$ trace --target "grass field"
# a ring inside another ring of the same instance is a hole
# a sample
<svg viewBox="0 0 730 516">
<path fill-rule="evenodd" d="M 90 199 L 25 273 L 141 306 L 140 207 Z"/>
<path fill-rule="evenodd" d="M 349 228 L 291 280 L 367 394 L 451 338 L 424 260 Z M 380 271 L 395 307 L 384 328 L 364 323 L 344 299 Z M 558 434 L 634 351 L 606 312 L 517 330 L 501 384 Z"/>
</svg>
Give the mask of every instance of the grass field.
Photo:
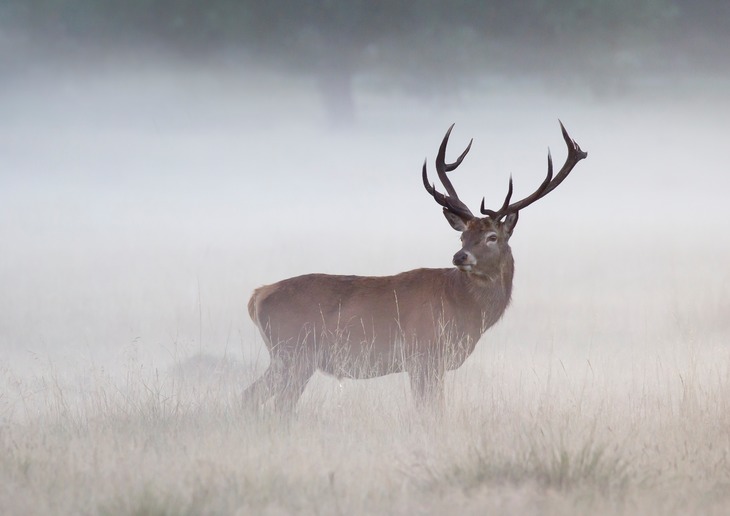
<svg viewBox="0 0 730 516">
<path fill-rule="evenodd" d="M 1 415 L 0 504 L 3 514 L 488 514 L 726 514 L 730 508 L 730 381 L 728 271 L 717 277 L 730 255 L 708 246 L 696 250 L 712 258 L 704 268 L 692 268 L 693 255 L 675 259 L 672 267 L 652 267 L 651 253 L 638 260 L 634 276 L 604 274 L 580 280 L 582 262 L 600 269 L 611 261 L 585 252 L 558 267 L 524 258 L 515 301 L 504 320 L 488 333 L 465 366 L 448 376 L 446 410 L 423 414 L 415 411 L 404 375 L 365 381 L 342 381 L 317 375 L 308 387 L 294 416 L 285 418 L 265 408 L 258 416 L 242 412 L 237 404 L 240 391 L 263 366 L 232 356 L 222 359 L 199 354 L 160 371 L 136 358 L 133 349 L 119 374 L 93 367 L 74 377 L 50 367 L 36 376 L 22 378 L 5 365 Z M 657 250 L 654 258 L 672 249 Z"/>
<path fill-rule="evenodd" d="M 68 72 L 55 90 L 39 80 L 0 99 L 8 116 L 0 120 L 3 162 L 0 199 L 0 515 L 359 514 L 730 514 L 730 255 L 727 200 L 727 82 L 681 83 L 675 95 L 654 95 L 652 82 L 630 99 L 597 99 L 585 94 L 548 95 L 539 87 L 492 83 L 443 105 L 362 90 L 357 99 L 362 115 L 359 127 L 341 135 L 324 129 L 312 83 L 213 69 L 167 70 L 153 65 L 120 71 Z M 446 267 L 459 242 L 419 183 L 422 158 L 432 159 L 445 129 L 455 120 L 454 149 L 475 136 L 474 148 L 455 183 L 469 205 L 500 202 L 512 171 L 518 196 L 543 179 L 547 144 L 560 164 L 565 152 L 556 120 L 559 115 L 589 156 L 552 197 L 522 213 L 512 241 L 516 270 L 513 303 L 461 369 L 448 374 L 445 410 L 417 413 L 404 374 L 366 381 L 342 381 L 316 374 L 291 418 L 267 409 L 255 415 L 239 409 L 240 392 L 267 366 L 268 356 L 244 310 L 253 287 L 305 272 L 389 274 L 420 266 Z"/>
</svg>

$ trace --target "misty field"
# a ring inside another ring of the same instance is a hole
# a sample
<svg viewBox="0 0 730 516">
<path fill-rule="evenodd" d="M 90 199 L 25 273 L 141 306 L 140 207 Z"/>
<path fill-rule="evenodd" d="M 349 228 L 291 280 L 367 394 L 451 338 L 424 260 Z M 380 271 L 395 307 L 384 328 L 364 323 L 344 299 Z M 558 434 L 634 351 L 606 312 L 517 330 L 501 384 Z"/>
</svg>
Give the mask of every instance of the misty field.
<svg viewBox="0 0 730 516">
<path fill-rule="evenodd" d="M 328 129 L 311 83 L 262 70 L 256 77 L 229 68 L 172 70 L 133 63 L 126 69 L 88 74 L 72 69 L 49 86 L 36 81 L 3 96 L 0 220 L 0 514 L 727 514 L 730 510 L 730 264 L 726 82 L 705 78 L 700 96 L 693 81 L 659 95 L 648 78 L 630 98 L 600 100 L 581 90 L 561 94 L 528 84 L 489 82 L 448 102 L 428 102 L 358 84 L 359 125 L 345 132 Z M 557 164 L 565 158 L 557 117 L 590 155 L 552 197 L 524 211 L 511 242 L 517 268 L 512 305 L 460 369 L 447 375 L 445 409 L 417 412 L 404 374 L 360 382 L 315 375 L 291 418 L 265 408 L 257 415 L 240 410 L 240 393 L 268 364 L 268 355 L 244 308 L 254 287 L 305 272 L 382 275 L 414 268 L 448 266 L 459 241 L 421 185 L 420 167 L 425 156 L 431 164 L 444 131 L 454 121 L 454 149 L 475 137 L 474 148 L 454 180 L 472 207 L 482 198 L 500 203 L 512 172 L 517 195 L 532 190 L 544 177 L 548 144 Z"/>
<path fill-rule="evenodd" d="M 415 411 L 404 374 L 368 381 L 339 381 L 318 374 L 309 385 L 295 415 L 287 419 L 266 409 L 256 416 L 239 410 L 239 392 L 267 362 L 242 361 L 238 350 L 223 358 L 195 354 L 160 371 L 140 361 L 131 344 L 125 364 L 117 374 L 93 367 L 72 378 L 50 365 L 37 376 L 21 378 L 6 363 L 1 404 L 3 451 L 0 466 L 0 506 L 5 514 L 415 514 L 648 514 L 726 514 L 730 506 L 730 355 L 727 349 L 730 274 L 719 272 L 730 258 L 730 252 L 706 241 L 695 244 L 695 251 L 707 257 L 704 268 L 692 267 L 693 257 L 666 246 L 636 261 L 632 271 L 611 269 L 612 258 L 591 253 L 572 254 L 569 263 L 554 267 L 557 251 L 542 254 L 546 261 L 524 260 L 514 304 L 462 368 L 447 376 L 447 409 L 426 414 Z M 665 269 L 651 266 L 665 251 L 680 257 Z M 624 241 L 614 249 L 621 256 L 631 251 Z M 604 271 L 600 277 L 588 274 L 594 266 Z"/>
</svg>

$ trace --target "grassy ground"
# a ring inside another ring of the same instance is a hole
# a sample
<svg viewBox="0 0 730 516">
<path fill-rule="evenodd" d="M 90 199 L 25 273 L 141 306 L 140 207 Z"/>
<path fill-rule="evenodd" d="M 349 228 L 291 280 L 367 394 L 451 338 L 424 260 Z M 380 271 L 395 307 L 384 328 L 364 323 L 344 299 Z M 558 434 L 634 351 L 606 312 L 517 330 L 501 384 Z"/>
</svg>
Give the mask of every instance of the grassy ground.
<svg viewBox="0 0 730 516">
<path fill-rule="evenodd" d="M 0 220 L 0 514 L 582 514 L 729 514 L 730 506 L 730 248 L 727 241 L 727 89 L 688 82 L 678 96 L 657 95 L 650 83 L 632 99 L 604 100 L 492 83 L 443 106 L 366 92 L 358 97 L 361 127 L 341 134 L 324 129 L 318 96 L 287 79 L 252 80 L 248 72 L 232 76 L 151 69 L 68 77 L 64 89 L 39 83 L 6 99 L 0 129 L 4 141 Z M 240 392 L 267 364 L 266 354 L 244 312 L 248 294 L 258 285 L 303 272 L 387 274 L 414 267 L 447 265 L 459 242 L 419 183 L 422 158 L 432 160 L 444 130 L 455 120 L 454 150 L 475 136 L 475 144 L 456 186 L 474 209 L 485 194 L 489 203 L 501 202 L 509 172 L 514 172 L 517 196 L 543 180 L 546 144 L 559 165 L 565 154 L 556 120 L 560 116 L 589 156 L 551 198 L 522 213 L 512 243 L 517 266 L 513 304 L 460 370 L 447 375 L 447 406 L 441 413 L 416 413 L 404 376 L 341 382 L 316 374 L 292 417 L 244 414 L 238 407 Z M 185 358 L 200 351 L 223 354 L 229 358 Z"/>
<path fill-rule="evenodd" d="M 688 273 L 689 258 L 675 260 L 674 266 L 622 279 L 607 274 L 562 286 L 561 296 L 554 295 L 566 275 L 575 277 L 582 261 L 598 267 L 609 262 L 587 253 L 556 269 L 527 259 L 514 304 L 503 321 L 487 335 L 465 366 L 448 377 L 446 410 L 419 414 L 412 405 L 406 379 L 402 374 L 372 381 L 338 381 L 318 374 L 309 385 L 294 417 L 285 418 L 266 410 L 256 416 L 240 412 L 237 403 L 240 390 L 258 372 L 238 359 L 193 358 L 161 371 L 132 358 L 119 376 L 96 367 L 72 378 L 52 368 L 35 377 L 20 377 L 7 366 L 1 407 L 0 504 L 3 514 L 486 514 L 726 514 L 730 507 L 730 354 L 727 347 L 728 276 L 711 275 L 713 261 Z M 714 254 L 718 267 L 728 255 Z"/>
</svg>

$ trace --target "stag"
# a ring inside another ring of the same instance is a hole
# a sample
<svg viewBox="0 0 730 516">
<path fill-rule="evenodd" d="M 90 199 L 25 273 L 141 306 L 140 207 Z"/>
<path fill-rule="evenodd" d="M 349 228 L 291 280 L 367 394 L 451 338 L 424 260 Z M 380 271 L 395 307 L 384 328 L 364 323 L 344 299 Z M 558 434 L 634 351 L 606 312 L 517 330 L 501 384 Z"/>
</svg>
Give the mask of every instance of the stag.
<svg viewBox="0 0 730 516">
<path fill-rule="evenodd" d="M 568 149 L 567 159 L 557 175 L 553 176 L 552 158 L 548 151 L 548 170 L 545 179 L 531 195 L 512 203 L 513 184 L 510 176 L 507 194 L 501 207 L 496 210 L 486 209 L 483 198 L 480 209 L 481 217 L 475 216 L 459 198 L 447 174 L 459 166 L 471 148 L 472 140 L 453 164 L 445 162 L 446 149 L 453 125 L 449 128 L 440 145 L 435 163 L 437 175 L 446 193 L 441 193 L 429 182 L 425 160 L 422 171 L 423 182 L 427 191 L 440 206 L 451 227 L 461 233 L 461 248 L 453 257 L 453 268 L 420 268 L 391 276 L 375 277 L 311 274 L 291 278 L 255 289 L 248 304 L 249 314 L 260 331 L 270 356 L 269 368 L 243 392 L 244 404 L 255 407 L 273 397 L 276 407 L 293 408 L 316 370 L 341 378 L 372 378 L 400 372 L 408 372 L 413 397 L 419 404 L 442 399 L 444 372 L 460 366 L 472 352 L 483 333 L 500 319 L 510 302 L 514 271 L 514 262 L 509 243 L 521 210 L 547 195 L 565 179 L 579 161 L 588 156 L 559 124 Z"/>
</svg>

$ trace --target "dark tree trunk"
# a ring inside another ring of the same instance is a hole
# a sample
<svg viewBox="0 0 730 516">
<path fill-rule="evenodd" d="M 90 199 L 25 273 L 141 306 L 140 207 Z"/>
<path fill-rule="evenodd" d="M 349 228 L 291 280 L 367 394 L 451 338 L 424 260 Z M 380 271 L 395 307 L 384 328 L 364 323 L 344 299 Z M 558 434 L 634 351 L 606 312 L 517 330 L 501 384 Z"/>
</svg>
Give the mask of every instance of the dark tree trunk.
<svg viewBox="0 0 730 516">
<path fill-rule="evenodd" d="M 353 85 L 353 78 L 355 70 L 355 52 L 345 49 L 339 49 L 328 55 L 322 56 L 319 66 L 317 79 L 319 91 L 322 98 L 322 103 L 328 123 L 334 128 L 346 128 L 351 126 L 355 123 L 356 113 Z"/>
</svg>

